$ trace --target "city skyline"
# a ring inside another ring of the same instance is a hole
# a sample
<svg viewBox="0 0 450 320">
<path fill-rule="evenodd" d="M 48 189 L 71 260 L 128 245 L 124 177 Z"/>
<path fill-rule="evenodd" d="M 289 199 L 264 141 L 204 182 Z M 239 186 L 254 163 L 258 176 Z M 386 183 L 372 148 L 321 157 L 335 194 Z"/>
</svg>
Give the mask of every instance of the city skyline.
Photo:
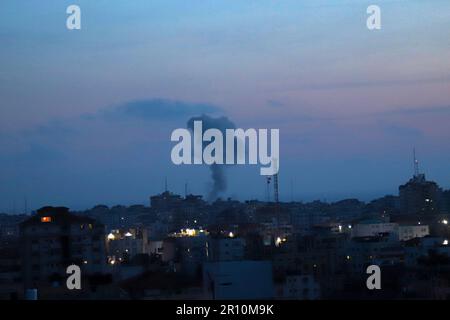
<svg viewBox="0 0 450 320">
<path fill-rule="evenodd" d="M 48 203 L 34 208 L 30 206 L 27 196 L 23 200 L 23 210 L 20 210 L 20 206 L 11 208 L 11 210 L 0 213 L 19 214 L 29 214 L 35 212 L 45 207 L 66 207 L 71 210 L 89 210 L 99 206 L 113 207 L 118 206 L 131 207 L 135 205 L 140 205 L 147 206 L 151 197 L 162 195 L 166 193 L 179 197 L 187 199 L 189 196 L 200 197 L 207 202 L 212 204 L 217 200 L 225 201 L 230 200 L 243 202 L 250 201 L 256 201 L 270 203 L 276 203 L 275 195 L 279 190 L 275 191 L 273 176 L 265 176 L 265 185 L 264 195 L 252 198 L 243 198 L 222 196 L 218 195 L 216 198 L 212 199 L 206 194 L 191 192 L 187 180 L 183 186 L 183 193 L 175 188 L 170 188 L 167 177 L 165 177 L 163 186 L 161 190 L 153 194 L 149 194 L 145 200 L 140 202 L 121 203 L 113 202 L 98 202 L 84 207 L 70 206 L 66 204 L 62 204 Z M 389 193 L 383 194 L 369 198 L 352 197 L 351 195 L 347 197 L 335 198 L 304 197 L 303 199 L 294 194 L 293 185 L 289 191 L 289 197 L 287 191 L 281 194 L 279 201 L 281 203 L 313 203 L 317 201 L 325 203 L 334 204 L 347 200 L 357 200 L 366 204 L 392 196 L 398 199 L 401 195 L 402 189 L 412 181 L 418 180 L 422 180 L 427 183 L 435 184 L 442 191 L 450 191 L 450 189 L 445 188 L 437 182 L 429 179 L 420 169 L 420 165 L 418 160 L 414 157 L 414 171 L 410 178 L 399 185 L 394 193 Z"/>
</svg>

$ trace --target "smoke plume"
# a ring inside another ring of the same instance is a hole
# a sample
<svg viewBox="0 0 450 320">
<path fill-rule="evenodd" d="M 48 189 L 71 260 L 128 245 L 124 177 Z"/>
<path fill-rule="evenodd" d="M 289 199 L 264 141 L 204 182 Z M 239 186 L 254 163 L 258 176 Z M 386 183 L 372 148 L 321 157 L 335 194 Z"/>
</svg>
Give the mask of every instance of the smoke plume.
<svg viewBox="0 0 450 320">
<path fill-rule="evenodd" d="M 221 131 L 224 137 L 225 135 L 225 129 L 234 129 L 236 128 L 235 124 L 226 117 L 213 118 L 203 114 L 203 115 L 190 118 L 187 123 L 187 128 L 193 131 L 194 127 L 194 121 L 202 121 L 203 128 L 203 132 L 209 129 L 215 128 Z M 227 181 L 226 176 L 224 170 L 226 165 L 214 164 L 210 165 L 212 183 L 212 187 L 208 195 L 208 200 L 212 201 L 216 200 L 219 194 L 227 190 Z"/>
</svg>

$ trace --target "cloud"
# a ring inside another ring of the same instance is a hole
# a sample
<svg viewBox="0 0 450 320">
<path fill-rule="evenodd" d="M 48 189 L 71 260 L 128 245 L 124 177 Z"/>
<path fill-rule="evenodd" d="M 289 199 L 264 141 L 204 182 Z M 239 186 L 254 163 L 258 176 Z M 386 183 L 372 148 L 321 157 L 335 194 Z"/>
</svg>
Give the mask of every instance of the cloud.
<svg viewBox="0 0 450 320">
<path fill-rule="evenodd" d="M 114 108 L 103 111 L 100 114 L 108 119 L 127 119 L 158 120 L 158 121 L 182 119 L 201 113 L 213 114 L 221 110 L 221 109 L 210 104 L 198 103 L 191 103 L 187 102 L 163 99 L 151 99 L 147 100 L 138 100 L 127 102 Z"/>
<path fill-rule="evenodd" d="M 424 135 L 422 131 L 418 129 L 412 127 L 395 124 L 382 124 L 382 127 L 385 132 L 390 135 L 409 139 L 417 139 L 423 137 Z"/>
<path fill-rule="evenodd" d="M 171 122 L 184 122 L 188 118 L 200 112 L 213 114 L 221 109 L 209 104 L 193 103 L 163 99 L 148 99 L 131 101 L 93 113 L 68 118 L 54 119 L 27 129 L 0 135 L 0 161 L 6 161 L 11 158 L 15 161 L 32 159 L 49 160 L 53 157 L 56 159 L 69 158 L 81 152 L 96 153 L 117 148 L 125 148 L 140 147 L 144 143 L 160 141 L 167 136 L 167 131 L 172 126 Z M 146 122 L 154 120 L 151 126 Z M 158 128 L 157 133 L 153 133 L 154 128 Z"/>
<path fill-rule="evenodd" d="M 284 106 L 286 105 L 282 102 L 278 100 L 276 100 L 270 99 L 272 100 L 268 100 L 267 103 L 270 107 L 277 108 L 279 108 Z"/>
<path fill-rule="evenodd" d="M 432 106 L 430 107 L 422 107 L 406 108 L 402 108 L 391 110 L 384 112 L 384 114 L 399 115 L 414 115 L 431 114 L 435 114 L 450 113 L 450 106 Z"/>
<path fill-rule="evenodd" d="M 446 83 L 450 82 L 450 77 L 446 76 L 437 76 L 439 77 L 434 77 L 411 79 L 391 79 L 369 80 L 348 81 L 336 82 L 314 83 L 310 83 L 301 85 L 298 87 L 302 89 L 313 90 L 326 90 L 349 89 L 354 88 L 377 87 L 404 86 L 415 85 L 421 85 L 439 83 Z"/>
</svg>

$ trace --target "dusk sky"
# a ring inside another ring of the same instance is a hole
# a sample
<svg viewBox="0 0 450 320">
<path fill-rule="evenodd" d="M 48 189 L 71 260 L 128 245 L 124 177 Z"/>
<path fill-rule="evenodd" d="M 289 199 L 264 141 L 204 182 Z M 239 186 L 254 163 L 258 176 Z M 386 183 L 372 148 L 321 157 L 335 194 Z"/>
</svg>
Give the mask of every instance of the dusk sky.
<svg viewBox="0 0 450 320">
<path fill-rule="evenodd" d="M 409 179 L 413 172 L 412 149 L 416 148 L 422 171 L 443 188 L 450 188 L 450 1 L 446 0 L 191 0 L 63 0 L 47 1 L 1 0 L 0 5 L 0 212 L 22 212 L 26 196 L 30 210 L 46 205 L 63 205 L 77 210 L 100 204 L 148 204 L 148 196 L 163 191 L 165 176 L 171 191 L 184 195 L 184 183 L 195 194 L 208 194 L 211 173 L 206 166 L 174 166 L 170 158 L 170 133 L 177 128 L 184 128 L 189 118 L 203 114 L 227 117 L 240 128 L 280 128 L 280 197 L 282 201 L 299 200 L 359 198 L 366 201 L 387 194 L 397 194 L 398 186 Z M 265 182 L 257 165 L 227 167 L 228 189 L 224 195 L 243 200 L 253 198 L 265 199 Z M 66 30 L 66 8 L 71 4 L 80 5 L 82 14 L 82 30 Z M 366 28 L 367 8 L 371 3 L 381 6 L 382 30 L 371 31 Z"/>
</svg>

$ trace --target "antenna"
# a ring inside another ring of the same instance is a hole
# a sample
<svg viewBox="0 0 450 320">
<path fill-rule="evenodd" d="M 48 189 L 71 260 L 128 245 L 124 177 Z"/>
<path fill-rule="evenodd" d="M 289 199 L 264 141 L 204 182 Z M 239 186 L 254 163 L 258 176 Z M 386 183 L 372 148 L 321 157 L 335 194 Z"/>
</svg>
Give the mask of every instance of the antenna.
<svg viewBox="0 0 450 320">
<path fill-rule="evenodd" d="M 279 194 L 278 177 L 278 172 L 277 173 L 273 176 L 274 178 L 274 199 L 275 203 L 278 203 L 279 201 Z M 273 159 L 275 168 L 278 170 L 278 159 Z"/>
<path fill-rule="evenodd" d="M 267 202 L 270 202 L 270 190 L 271 176 L 267 176 L 266 181 L 266 190 Z"/>
<path fill-rule="evenodd" d="M 279 198 L 279 193 L 278 174 L 279 168 L 278 163 L 278 159 L 274 158 L 273 157 L 273 161 L 276 172 L 277 173 L 273 175 L 274 181 L 274 194 L 275 210 L 277 225 L 277 232 L 281 232 L 279 231 L 280 221 L 280 217 Z"/>
<path fill-rule="evenodd" d="M 185 185 L 185 198 L 187 198 L 188 190 L 188 183 L 186 180 Z"/>
<path fill-rule="evenodd" d="M 168 190 L 167 175 L 165 178 L 165 192 L 169 191 Z"/>
<path fill-rule="evenodd" d="M 413 151 L 414 168 L 414 177 L 420 176 L 419 175 L 419 162 L 416 157 L 416 151 L 414 146 Z"/>
<path fill-rule="evenodd" d="M 275 203 L 278 203 L 279 201 L 279 195 L 278 178 L 278 174 L 275 174 L 274 177 L 274 199 Z"/>
</svg>

